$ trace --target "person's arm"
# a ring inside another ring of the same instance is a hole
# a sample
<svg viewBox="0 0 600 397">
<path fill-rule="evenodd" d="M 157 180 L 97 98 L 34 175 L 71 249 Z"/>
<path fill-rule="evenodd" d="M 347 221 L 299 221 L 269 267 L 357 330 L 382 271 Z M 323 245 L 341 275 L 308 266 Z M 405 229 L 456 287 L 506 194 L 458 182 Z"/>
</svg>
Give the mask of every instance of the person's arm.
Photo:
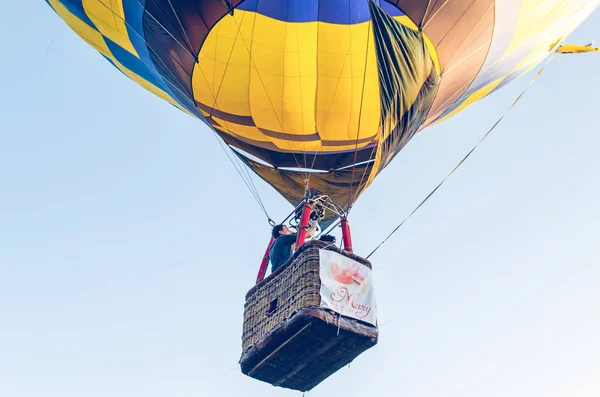
<svg viewBox="0 0 600 397">
<path fill-rule="evenodd" d="M 310 229 L 307 230 L 306 238 L 307 236 L 307 238 L 311 238 L 313 236 L 317 229 L 317 227 L 316 225 Z"/>
</svg>

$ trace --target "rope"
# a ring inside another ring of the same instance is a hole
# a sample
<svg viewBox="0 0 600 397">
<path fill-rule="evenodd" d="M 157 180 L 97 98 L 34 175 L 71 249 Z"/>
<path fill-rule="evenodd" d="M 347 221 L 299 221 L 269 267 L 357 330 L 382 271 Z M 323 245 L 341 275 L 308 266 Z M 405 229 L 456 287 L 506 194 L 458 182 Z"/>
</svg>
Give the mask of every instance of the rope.
<svg viewBox="0 0 600 397">
<path fill-rule="evenodd" d="M 363 105 L 366 80 L 367 67 L 369 55 L 368 44 L 370 39 L 371 27 L 371 22 L 369 22 L 369 27 L 367 37 L 367 48 L 365 56 L 364 68 L 363 73 L 363 81 L 361 93 L 361 97 L 357 129 L 355 145 L 354 152 L 353 163 L 350 186 L 348 197 L 348 201 L 346 207 L 349 213 L 352 205 L 352 196 L 355 176 L 356 164 L 358 149 L 358 145 L 360 133 L 361 125 L 362 111 Z M 364 173 L 363 172 L 363 178 L 361 178 L 361 184 L 364 177 Z M 365 167 L 366 170 L 369 167 Z M 357 191 L 360 189 L 357 187 Z"/>
<path fill-rule="evenodd" d="M 249 47 L 243 34 L 241 31 L 241 27 L 237 20 L 234 17 L 233 20 L 237 27 L 236 40 L 236 44 L 238 34 L 241 36 L 244 46 L 248 52 L 251 66 L 255 68 L 257 72 L 256 75 L 257 75 L 262 87 L 267 95 L 268 103 L 269 103 L 281 130 L 284 131 L 283 123 L 280 119 L 276 109 L 274 105 L 270 95 L 268 95 L 268 91 L 259 71 L 260 70 L 255 63 L 254 59 L 252 56 L 251 46 L 253 45 L 252 39 L 254 35 L 254 30 L 256 26 L 256 22 L 253 26 L 250 40 L 251 42 Z M 291 152 L 295 162 L 298 169 L 302 169 L 295 152 L 294 153 L 293 149 L 290 143 L 289 145 L 288 145 Z M 305 176 L 305 181 L 308 178 Z M 287 35 L 287 29 L 286 32 Z M 232 49 L 233 52 L 233 46 Z"/>
<path fill-rule="evenodd" d="M 269 215 L 257 189 L 249 173 L 248 174 L 248 178 L 245 177 L 243 171 L 245 168 L 245 164 L 240 164 L 240 161 L 235 154 L 233 153 L 234 159 L 227 149 L 231 150 L 228 145 L 224 144 L 215 132 L 213 135 L 219 144 L 222 149 L 225 153 L 233 166 L 252 195 L 262 211 L 266 215 L 268 223 L 272 225 L 275 223 Z"/>
<path fill-rule="evenodd" d="M 376 246 L 366 258 L 368 259 L 396 232 L 426 203 L 447 180 L 456 172 L 471 155 L 486 139 L 490 135 L 521 99 L 527 91 L 539 77 L 553 59 L 557 52 L 555 51 L 538 72 L 537 72 L 528 85 L 517 97 L 504 113 L 492 126 L 484 135 L 476 145 L 471 149 L 445 178 L 430 192 L 408 216 L 394 229 L 392 231 L 380 244 Z"/>
<path fill-rule="evenodd" d="M 360 131 L 360 122 L 362 110 L 362 104 L 364 97 L 364 89 L 366 82 L 366 72 L 368 57 L 368 44 L 370 39 L 371 29 L 369 24 L 367 39 L 367 51 L 365 59 L 363 75 L 363 82 L 361 94 L 361 99 L 358 124 L 357 135 L 354 154 L 354 159 L 352 173 L 352 179 L 354 179 L 354 168 L 356 165 L 356 152 L 358 148 L 358 143 Z M 338 88 L 342 77 L 341 71 L 334 90 L 334 94 L 326 115 L 325 120 L 328 120 L 330 114 L 335 101 Z M 349 55 L 351 55 L 352 47 L 352 42 L 350 37 L 350 43 L 345 55 L 342 69 L 345 67 Z M 320 150 L 314 153 L 313 154 L 313 160 L 310 168 L 313 169 L 318 155 L 323 154 L 323 145 Z M 354 23 L 356 23 L 360 20 L 363 10 L 361 10 L 358 14 Z M 308 185 L 312 173 L 310 171 L 306 180 L 306 184 Z M 317 27 L 317 39 L 318 41 L 319 28 Z M 349 200 L 352 193 L 350 189 Z M 352 180 L 350 188 L 352 188 Z M 350 65 L 352 69 L 352 63 Z M 317 104 L 315 100 L 315 106 Z M 352 76 L 353 72 L 351 72 Z M 349 13 L 350 15 L 350 8 Z"/>
<path fill-rule="evenodd" d="M 66 25 L 59 30 L 50 42 L 47 48 L 45 55 L 47 56 L 49 53 L 51 48 L 61 33 L 66 29 Z"/>
<path fill-rule="evenodd" d="M 266 217 L 271 226 L 275 224 L 269 215 L 251 176 L 245 164 L 243 164 L 235 152 L 233 154 L 233 159 L 227 148 L 234 152 L 227 144 L 222 141 L 215 131 L 213 131 L 215 137 L 221 147 L 245 184 Z M 241 30 L 240 26 L 234 18 L 237 28 L 236 35 L 227 62 L 223 75 L 216 92 L 209 117 L 211 117 L 218 106 L 217 104 L 218 98 L 222 88 L 231 59 L 237 43 L 238 36 L 241 35 Z M 206 79 L 202 70 L 201 69 L 202 76 Z M 242 24 L 245 17 L 245 14 L 242 18 Z M 242 35 L 242 39 L 245 45 L 245 41 Z M 226 129 L 229 130 L 226 123 L 225 122 Z"/>
</svg>

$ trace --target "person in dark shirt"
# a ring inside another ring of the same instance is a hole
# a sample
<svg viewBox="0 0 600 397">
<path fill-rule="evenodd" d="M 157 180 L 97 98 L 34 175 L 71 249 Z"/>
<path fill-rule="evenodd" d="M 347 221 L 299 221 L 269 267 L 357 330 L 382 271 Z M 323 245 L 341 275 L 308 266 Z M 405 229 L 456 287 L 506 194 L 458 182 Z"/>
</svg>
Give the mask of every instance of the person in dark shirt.
<svg viewBox="0 0 600 397">
<path fill-rule="evenodd" d="M 296 247 L 297 234 L 293 233 L 286 225 L 275 225 L 272 230 L 272 235 L 275 240 L 269 252 L 269 257 L 271 264 L 271 272 L 273 272 L 283 265 L 292 255 Z"/>
<path fill-rule="evenodd" d="M 292 255 L 296 248 L 297 234 L 292 232 L 286 225 L 281 224 L 273 227 L 272 231 L 272 235 L 275 240 L 269 252 L 269 257 L 271 264 L 271 272 L 273 272 L 286 263 Z M 316 228 L 311 228 L 307 233 L 306 237 L 309 238 L 314 234 Z"/>
</svg>

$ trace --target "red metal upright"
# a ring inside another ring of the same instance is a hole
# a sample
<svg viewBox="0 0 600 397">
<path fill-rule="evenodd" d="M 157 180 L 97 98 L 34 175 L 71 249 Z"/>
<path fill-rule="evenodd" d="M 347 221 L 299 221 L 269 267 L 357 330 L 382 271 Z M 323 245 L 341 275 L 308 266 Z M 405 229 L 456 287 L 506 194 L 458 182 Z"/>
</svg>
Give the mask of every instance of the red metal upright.
<svg viewBox="0 0 600 397">
<path fill-rule="evenodd" d="M 266 273 L 267 267 L 269 260 L 269 253 L 275 239 L 272 236 L 269 242 L 269 243 L 262 260 L 256 280 L 257 284 L 264 279 Z"/>
<path fill-rule="evenodd" d="M 345 217 L 341 219 L 342 237 L 345 251 L 352 253 L 353 253 L 352 242 L 351 236 L 350 229 L 347 218 Z"/>
<path fill-rule="evenodd" d="M 313 208 L 313 204 L 307 201 L 304 206 L 297 237 L 296 248 L 297 250 L 305 241 L 308 228 L 310 216 Z"/>
</svg>

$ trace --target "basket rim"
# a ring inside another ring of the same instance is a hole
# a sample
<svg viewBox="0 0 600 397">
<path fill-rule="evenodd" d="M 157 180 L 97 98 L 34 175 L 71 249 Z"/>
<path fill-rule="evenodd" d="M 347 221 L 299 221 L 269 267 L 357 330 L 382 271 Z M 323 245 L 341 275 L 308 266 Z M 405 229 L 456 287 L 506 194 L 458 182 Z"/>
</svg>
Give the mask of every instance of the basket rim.
<svg viewBox="0 0 600 397">
<path fill-rule="evenodd" d="M 372 269 L 372 265 L 370 261 L 347 251 L 341 249 L 336 246 L 330 244 L 319 240 L 310 240 L 306 242 L 298 249 L 294 253 L 288 260 L 288 261 L 275 271 L 255 285 L 247 292 L 245 297 L 246 301 L 252 295 L 264 284 L 276 277 L 291 265 L 297 257 L 303 253 L 303 252 L 312 248 L 323 249 L 336 252 L 366 266 L 370 269 Z"/>
</svg>

